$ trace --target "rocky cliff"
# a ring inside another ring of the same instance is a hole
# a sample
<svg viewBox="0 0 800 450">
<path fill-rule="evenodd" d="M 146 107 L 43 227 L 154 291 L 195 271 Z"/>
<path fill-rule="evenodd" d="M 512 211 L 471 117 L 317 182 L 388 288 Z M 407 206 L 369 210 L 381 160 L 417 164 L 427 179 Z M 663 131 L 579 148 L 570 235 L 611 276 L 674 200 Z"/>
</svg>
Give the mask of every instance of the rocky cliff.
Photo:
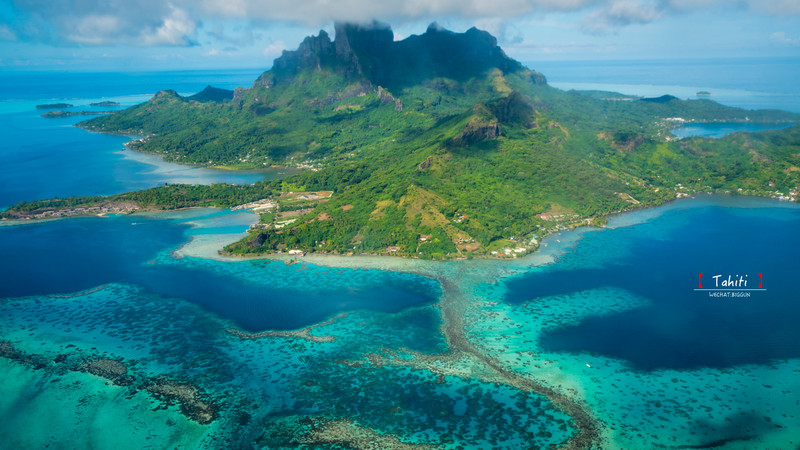
<svg viewBox="0 0 800 450">
<path fill-rule="evenodd" d="M 490 70 L 498 69 L 505 74 L 528 70 L 522 64 L 508 57 L 498 45 L 496 39 L 487 32 L 472 28 L 463 33 L 456 33 L 431 24 L 425 33 L 395 42 L 393 33 L 389 26 L 378 22 L 368 24 L 335 23 L 335 40 L 331 41 L 330 36 L 323 30 L 316 36 L 308 36 L 295 51 L 286 51 L 274 61 L 272 70 L 262 75 L 255 84 L 271 88 L 275 83 L 289 81 L 299 72 L 307 69 L 318 70 L 327 69 L 356 79 L 361 78 L 377 86 L 384 86 L 390 89 L 416 84 L 425 80 L 441 77 L 457 80 L 463 80 L 482 75 Z M 546 84 L 545 77 L 535 72 L 531 72 L 531 80 L 538 84 Z"/>
</svg>

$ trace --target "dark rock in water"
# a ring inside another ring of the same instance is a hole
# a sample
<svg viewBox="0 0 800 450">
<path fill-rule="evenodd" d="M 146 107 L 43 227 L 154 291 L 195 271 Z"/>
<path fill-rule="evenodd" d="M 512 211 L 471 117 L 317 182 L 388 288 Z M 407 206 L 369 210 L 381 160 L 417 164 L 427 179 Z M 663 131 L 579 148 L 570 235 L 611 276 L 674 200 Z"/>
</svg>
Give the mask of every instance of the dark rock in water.
<svg viewBox="0 0 800 450">
<path fill-rule="evenodd" d="M 107 379 L 113 382 L 123 375 L 127 374 L 128 370 L 127 366 L 121 362 L 113 359 L 103 358 L 99 358 L 87 361 L 77 367 L 76 370 L 93 374 Z"/>
<path fill-rule="evenodd" d="M 16 349 L 12 343 L 7 341 L 0 341 L 0 356 L 19 363 L 33 368 L 36 370 L 41 370 L 52 365 L 52 360 L 42 355 L 33 354 L 29 354 L 23 351 Z"/>
<path fill-rule="evenodd" d="M 190 383 L 171 381 L 162 376 L 157 378 L 140 377 L 137 383 L 137 376 L 130 374 L 128 366 L 119 360 L 101 357 L 95 357 L 85 360 L 81 363 L 72 367 L 67 364 L 61 364 L 68 360 L 67 354 L 59 354 L 55 358 L 37 354 L 29 354 L 15 348 L 11 342 L 5 341 L 0 341 L 0 357 L 15 361 L 38 370 L 46 370 L 53 367 L 54 363 L 63 370 L 70 370 L 88 373 L 107 379 L 117 386 L 131 386 L 135 384 L 143 385 L 143 389 L 147 391 L 163 403 L 156 409 L 164 409 L 171 404 L 178 403 L 182 414 L 201 424 L 209 424 L 218 418 L 219 406 L 213 402 L 205 399 L 206 395 L 202 390 Z M 249 416 L 242 416 L 240 420 L 249 421 Z M 138 389 L 130 388 L 134 394 Z"/>
<path fill-rule="evenodd" d="M 125 386 L 130 386 L 136 381 L 135 377 L 134 377 L 130 375 L 124 375 L 117 378 L 113 381 L 115 385 L 124 387 Z"/>
<path fill-rule="evenodd" d="M 239 414 L 238 421 L 239 425 L 243 426 L 247 425 L 250 421 L 252 417 L 251 414 L 248 413 L 244 411 L 243 411 Z"/>
<path fill-rule="evenodd" d="M 14 359 L 17 355 L 18 352 L 10 342 L 6 341 L 0 341 L 0 357 L 2 357 L 10 359 Z"/>
<path fill-rule="evenodd" d="M 201 398 L 206 395 L 198 388 L 192 384 L 176 382 L 161 377 L 152 381 L 143 387 L 155 397 L 167 403 L 178 402 L 182 413 L 192 420 L 202 424 L 208 424 L 214 421 L 218 415 L 218 406 L 211 402 Z"/>
</svg>

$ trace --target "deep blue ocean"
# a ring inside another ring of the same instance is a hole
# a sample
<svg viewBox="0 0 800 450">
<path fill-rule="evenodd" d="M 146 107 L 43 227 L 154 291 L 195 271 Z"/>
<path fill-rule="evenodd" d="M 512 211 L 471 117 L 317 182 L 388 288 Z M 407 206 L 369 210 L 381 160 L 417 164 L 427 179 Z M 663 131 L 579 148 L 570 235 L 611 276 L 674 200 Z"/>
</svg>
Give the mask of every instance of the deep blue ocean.
<svg viewBox="0 0 800 450">
<path fill-rule="evenodd" d="M 251 69 L 234 69 L 232 70 L 201 70 L 145 72 L 134 71 L 125 73 L 113 72 L 61 72 L 39 71 L 5 71 L 0 74 L 0 101 L 17 100 L 32 100 L 52 103 L 56 101 L 77 100 L 142 95 L 150 96 L 159 90 L 172 89 L 182 94 L 192 94 L 200 91 L 208 85 L 232 90 L 238 87 L 248 88 L 263 71 Z"/>
<path fill-rule="evenodd" d="M 165 163 L 158 157 L 126 151 L 123 145 L 130 137 L 89 133 L 73 125 L 92 116 L 85 116 L 51 119 L 40 117 L 46 110 L 35 109 L 40 104 L 65 103 L 75 105 L 70 111 L 100 111 L 117 110 L 143 102 L 160 89 L 173 89 L 185 95 L 201 91 L 207 84 L 230 89 L 240 86 L 248 87 L 258 75 L 257 70 L 219 72 L 197 71 L 117 74 L 102 73 L 0 72 L 0 161 L 0 209 L 20 201 L 79 195 L 107 195 L 157 186 L 166 183 L 251 183 L 261 179 L 280 176 L 288 171 L 270 169 L 262 171 L 235 172 Z M 102 101 L 117 101 L 121 106 L 89 106 Z"/>
<path fill-rule="evenodd" d="M 165 252 L 176 248 L 186 241 L 188 226 L 169 220 L 124 216 L 104 219 L 84 218 L 0 228 L 0 246 L 4 253 L 0 266 L 4 281 L 0 286 L 0 298 L 73 293 L 112 283 L 138 285 L 151 295 L 185 299 L 231 321 L 244 330 L 255 332 L 272 329 L 284 330 L 302 328 L 324 320 L 342 312 L 363 309 L 386 312 L 397 312 L 407 307 L 432 304 L 438 297 L 439 289 L 435 282 L 424 277 L 380 271 L 330 270 L 265 261 L 218 263 L 210 262 L 205 264 L 192 260 L 174 260 Z M 434 321 L 430 329 L 438 327 Z M 232 270 L 221 270 L 223 265 Z"/>
<path fill-rule="evenodd" d="M 505 300 L 513 303 L 601 288 L 618 288 L 647 300 L 648 306 L 624 312 L 590 318 L 578 325 L 550 331 L 542 339 L 542 346 L 550 351 L 587 352 L 622 359 L 638 369 L 689 369 L 701 367 L 731 367 L 744 364 L 766 364 L 773 361 L 800 357 L 800 306 L 795 273 L 800 267 L 800 235 L 792 230 L 800 229 L 800 208 L 767 199 L 747 208 L 748 199 L 723 197 L 706 199 L 701 207 L 674 210 L 648 222 L 634 226 L 588 233 L 577 246 L 557 263 L 508 280 Z M 763 280 L 764 291 L 741 291 L 741 297 L 711 297 L 708 291 L 695 291 L 701 281 L 703 288 L 715 288 L 714 275 L 721 275 L 717 280 L 745 278 L 746 283 L 737 288 L 757 289 Z"/>
<path fill-rule="evenodd" d="M 653 97 L 669 94 L 684 99 L 695 99 L 697 92 L 705 91 L 711 94 L 708 98 L 723 104 L 748 109 L 778 109 L 800 113 L 800 85 L 797 81 L 800 70 L 800 57 L 794 58 L 723 58 L 656 60 L 582 61 L 551 61 L 527 62 L 527 66 L 544 74 L 551 85 L 563 89 L 616 91 L 624 94 Z"/>
<path fill-rule="evenodd" d="M 203 257 L 219 249 L 219 236 L 237 239 L 257 217 L 245 212 L 201 210 L 169 214 L 81 218 L 0 226 L 0 340 L 48 361 L 35 368 L 0 357 L 0 440 L 13 448 L 41 448 L 72 441 L 78 448 L 152 448 L 293 447 L 292 438 L 314 420 L 346 420 L 341 433 L 366 432 L 449 448 L 546 448 L 562 444 L 575 432 L 574 423 L 544 396 L 497 382 L 496 373 L 467 355 L 450 360 L 439 303 L 445 293 L 433 274 L 462 289 L 449 299 L 491 312 L 466 326 L 487 331 L 473 342 L 500 365 L 584 403 L 609 431 L 611 448 L 706 448 L 730 441 L 751 448 L 796 448 L 800 303 L 795 284 L 800 266 L 800 207 L 768 199 L 714 196 L 680 200 L 664 207 L 621 216 L 610 229 L 582 229 L 547 238 L 550 249 L 561 248 L 555 264 L 533 267 L 527 262 L 462 261 L 439 264 L 409 261 L 401 267 L 428 275 L 383 270 L 345 269 L 262 260 L 222 261 Z M 73 126 L 80 118 L 44 119 L 36 104 L 66 102 L 78 109 L 97 109 L 89 104 L 109 99 L 130 107 L 164 88 L 190 95 L 210 85 L 224 88 L 249 87 L 260 71 L 234 70 L 113 74 L 0 72 L 0 209 L 19 201 L 59 196 L 109 194 L 169 183 L 244 183 L 287 175 L 281 169 L 238 173 L 173 164 L 122 149 L 128 137 L 89 133 Z M 546 74 L 554 86 L 566 89 L 601 89 L 648 96 L 671 94 L 691 99 L 699 89 L 712 92 L 712 99 L 734 106 L 800 111 L 799 59 L 682 61 L 550 62 L 527 65 Z M 141 390 L 127 390 L 98 377 L 65 367 L 101 357 L 123 361 L 140 381 L 162 377 L 194 384 L 222 405 L 218 422 L 202 426 L 185 418 L 177 406 L 165 406 Z M 716 275 L 747 276 L 749 288 L 756 288 L 762 274 L 764 291 L 751 291 L 749 297 L 713 297 L 697 288 L 700 273 L 706 289 Z M 230 331 L 295 330 L 317 324 L 306 336 L 277 334 L 247 340 Z M 528 337 L 519 330 L 530 322 L 538 325 Z M 198 254 L 180 252 L 193 245 Z"/>
<path fill-rule="evenodd" d="M 123 219 L 83 219 L 0 228 L 0 247 L 5 257 L 0 265 L 0 297 L 73 293 L 109 283 L 128 283 L 146 288 L 149 293 L 188 299 L 250 331 L 302 328 L 344 311 L 364 308 L 379 311 L 396 311 L 412 305 L 426 305 L 435 301 L 438 288 L 425 278 L 374 272 L 362 277 L 343 275 L 354 283 L 343 290 L 329 275 L 315 277 L 328 282 L 313 286 L 299 277 L 281 276 L 296 285 L 260 281 L 257 274 L 234 276 L 215 273 L 214 268 L 182 265 L 155 265 L 148 263 L 161 252 L 174 250 L 187 240 L 187 226 L 167 220 Z M 115 110 L 142 102 L 159 90 L 173 89 L 186 96 L 211 85 L 222 88 L 249 87 L 261 71 L 251 70 L 108 73 L 3 72 L 0 76 L 0 133 L 4 140 L 0 152 L 0 209 L 19 201 L 78 195 L 106 195 L 173 183 L 207 184 L 214 183 L 247 183 L 284 176 L 294 171 L 285 169 L 237 172 L 166 163 L 158 157 L 124 150 L 123 145 L 130 137 L 91 133 L 73 126 L 87 117 L 48 119 L 40 116 L 46 110 L 36 109 L 36 105 L 61 102 L 75 105 L 68 110 Z M 281 272 L 280 264 L 261 263 L 256 273 Z M 245 232 L 248 225 L 236 225 L 212 232 Z M 121 106 L 90 106 L 105 100 L 117 101 Z"/>
<path fill-rule="evenodd" d="M 169 183 L 251 183 L 259 179 L 283 176 L 285 171 L 236 173 L 165 163 L 157 157 L 122 150 L 127 137 L 90 133 L 72 126 L 82 118 L 44 119 L 36 104 L 59 102 L 73 103 L 76 110 L 117 109 L 143 101 L 159 89 L 173 89 L 185 95 L 199 91 L 208 85 L 230 89 L 251 84 L 260 71 L 249 70 L 105 73 L 0 72 L 0 130 L 4 140 L 0 152 L 0 208 L 18 201 L 60 196 L 110 194 Z M 85 219 L 2 229 L 0 235 L 4 255 L 2 272 L 7 281 L 0 288 L 0 297 L 64 293 L 86 289 L 114 281 L 141 285 L 161 295 L 186 297 L 231 319 L 246 329 L 289 328 L 305 325 L 348 308 L 366 307 L 389 311 L 413 304 L 428 304 L 433 300 L 423 279 L 421 286 L 410 284 L 407 290 L 389 279 L 385 292 L 369 282 L 365 292 L 382 292 L 390 301 L 385 305 L 373 304 L 352 293 L 333 307 L 316 299 L 334 294 L 321 289 L 299 294 L 291 290 L 273 295 L 275 308 L 269 317 L 255 311 L 268 307 L 255 301 L 264 293 L 255 288 L 236 296 L 229 280 L 214 274 L 203 276 L 194 268 L 159 267 L 156 271 L 146 262 L 160 251 L 177 248 L 186 237 L 183 227 L 163 221 L 144 221 L 134 228 L 124 219 Z M 552 84 L 591 82 L 600 85 L 640 86 L 660 96 L 659 88 L 704 86 L 713 92 L 735 89 L 737 95 L 728 99 L 737 106 L 765 103 L 763 107 L 795 109 L 800 88 L 795 81 L 800 59 L 756 60 L 572 62 L 546 62 L 528 65 L 547 74 Z M 635 276 L 627 277 L 616 264 L 578 277 L 560 272 L 550 273 L 546 277 L 567 277 L 558 286 L 596 285 L 593 276 L 611 279 L 615 277 L 652 283 L 643 268 L 649 265 L 634 261 L 627 263 Z M 692 244 L 711 255 L 744 251 L 729 242 L 749 242 L 739 234 L 743 225 L 734 220 L 714 220 L 720 227 L 720 250 L 716 250 L 712 239 Z M 645 262 L 656 253 L 673 280 L 683 279 L 680 253 L 669 253 L 670 248 L 646 248 Z M 572 349 L 584 346 L 582 340 L 564 334 L 558 341 L 554 334 L 552 344 Z M 768 217 L 765 224 L 745 224 L 744 229 L 785 227 L 787 222 Z M 88 104 L 104 100 L 119 101 L 119 107 L 101 107 Z M 772 269 L 780 273 L 780 267 L 791 267 L 791 259 L 781 258 Z M 681 296 L 657 284 L 656 295 Z M 305 299 L 288 309 L 289 297 Z M 219 298 L 237 298 L 222 306 L 214 301 Z M 749 264 L 745 267 L 706 269 L 757 270 Z M 783 235 L 777 230 L 765 238 L 765 242 Z M 725 219 L 725 211 L 707 211 Z M 534 285 L 542 275 L 533 273 Z M 711 219 L 701 215 L 698 224 Z M 730 360 L 747 360 L 741 356 L 735 356 Z M 612 341 L 602 351 L 614 348 Z M 600 347 L 602 339 L 590 343 Z M 772 288 L 780 293 L 780 283 Z M 635 321 L 645 329 L 645 321 Z M 546 288 L 539 295 L 551 294 Z M 645 284 L 633 290 L 645 290 Z M 719 260 L 733 260 L 728 255 Z M 641 366 L 653 365 L 643 360 Z"/>
</svg>

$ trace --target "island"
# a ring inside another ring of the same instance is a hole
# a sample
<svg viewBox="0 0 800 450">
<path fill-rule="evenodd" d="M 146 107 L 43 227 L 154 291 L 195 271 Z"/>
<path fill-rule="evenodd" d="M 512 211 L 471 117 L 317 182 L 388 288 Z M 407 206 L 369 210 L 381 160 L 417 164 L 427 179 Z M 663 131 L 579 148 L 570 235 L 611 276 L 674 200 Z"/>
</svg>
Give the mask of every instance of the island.
<svg viewBox="0 0 800 450">
<path fill-rule="evenodd" d="M 117 102 L 113 101 L 101 101 L 103 102 L 90 103 L 90 106 L 116 106 L 121 105 Z"/>
<path fill-rule="evenodd" d="M 47 112 L 42 114 L 41 117 L 48 118 L 60 118 L 76 116 L 93 115 L 102 115 L 111 114 L 115 111 L 68 111 L 58 110 Z"/>
<path fill-rule="evenodd" d="M 74 106 L 74 105 L 66 103 L 55 103 L 51 104 L 44 104 L 36 105 L 35 108 L 38 109 L 51 109 L 70 108 Z"/>
<path fill-rule="evenodd" d="M 800 123 L 800 114 L 771 110 L 756 111 L 727 107 L 707 99 L 682 100 L 672 96 L 632 98 L 613 93 L 563 91 L 549 86 L 545 76 L 508 57 L 489 33 L 474 28 L 459 34 L 433 24 L 423 33 L 396 42 L 389 26 L 337 23 L 334 40 L 324 31 L 305 39 L 295 51 L 286 51 L 250 87 L 227 91 L 209 87 L 195 96 L 183 97 L 173 90 L 162 90 L 143 104 L 77 124 L 88 131 L 144 136 L 126 145 L 133 150 L 155 154 L 179 163 L 246 168 L 285 166 L 307 169 L 298 175 L 246 186 L 224 185 L 202 186 L 172 185 L 107 197 L 90 197 L 19 203 L 1 214 L 5 218 L 21 219 L 200 206 L 240 207 L 257 211 L 261 219 L 244 239 L 223 249 L 230 256 L 290 252 L 393 255 L 429 259 L 470 258 L 513 258 L 536 250 L 545 235 L 572 227 L 602 224 L 608 214 L 655 205 L 700 192 L 721 192 L 796 200 L 800 183 L 800 126 L 754 133 L 735 133 L 719 139 L 697 138 L 678 139 L 669 131 L 685 122 L 748 121 L 782 124 Z"/>
</svg>

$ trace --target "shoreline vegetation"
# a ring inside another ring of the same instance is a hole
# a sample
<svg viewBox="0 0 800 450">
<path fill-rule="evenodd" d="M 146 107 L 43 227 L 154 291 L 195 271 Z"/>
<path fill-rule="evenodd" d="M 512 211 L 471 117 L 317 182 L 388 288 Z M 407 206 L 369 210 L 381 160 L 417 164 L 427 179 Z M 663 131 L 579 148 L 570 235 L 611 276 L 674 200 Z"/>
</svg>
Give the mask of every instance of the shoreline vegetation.
<svg viewBox="0 0 800 450">
<path fill-rule="evenodd" d="M 252 234 L 254 230 L 291 225 L 296 219 L 291 219 L 314 209 L 313 202 L 323 202 L 329 200 L 334 193 L 330 191 L 281 193 L 276 197 L 261 198 L 242 204 L 234 204 L 233 199 L 251 196 L 254 191 L 259 192 L 262 188 L 252 189 L 254 185 L 237 185 L 218 184 L 214 185 L 172 185 L 110 196 L 71 197 L 19 203 L 0 213 L 0 220 L 9 224 L 20 224 L 59 219 L 87 217 L 105 217 L 109 215 L 132 215 L 206 208 L 228 208 L 233 211 L 246 210 L 260 216 L 260 221 L 250 226 L 248 231 Z M 542 241 L 547 237 L 557 233 L 583 227 L 605 227 L 609 217 L 666 205 L 683 198 L 694 198 L 698 195 L 720 195 L 743 196 L 793 202 L 797 201 L 768 192 L 760 194 L 724 191 L 720 192 L 691 190 L 676 186 L 676 197 L 657 203 L 632 203 L 629 207 L 592 217 L 579 217 L 567 215 L 553 218 L 551 227 L 540 231 L 535 240 L 514 248 L 506 247 L 495 253 L 474 253 L 468 256 L 459 254 L 446 254 L 439 258 L 425 258 L 418 255 L 407 255 L 390 248 L 372 252 L 341 252 L 283 248 L 265 252 L 245 252 L 229 251 L 248 238 L 224 246 L 218 252 L 219 256 L 235 260 L 256 259 L 278 259 L 290 264 L 298 261 L 297 256 L 305 257 L 313 255 L 343 257 L 388 257 L 412 260 L 461 260 L 478 259 L 501 260 L 515 259 L 537 253 L 541 249 Z M 249 187 L 240 191 L 238 196 L 221 197 L 212 200 L 206 197 L 207 192 L 237 187 Z M 155 197 L 165 197 L 171 199 L 171 205 L 157 203 Z M 298 198 L 312 202 L 298 205 Z M 284 205 L 283 213 L 272 212 L 280 209 L 280 205 Z M 264 223 L 264 216 L 268 216 L 272 222 Z"/>
<path fill-rule="evenodd" d="M 553 407 L 570 416 L 575 433 L 561 444 L 567 448 L 604 447 L 613 431 L 593 411 L 582 395 L 537 372 L 514 370 L 468 337 L 468 310 L 479 306 L 468 287 L 479 278 L 466 276 L 471 264 L 461 264 L 454 273 L 436 271 L 434 260 L 501 260 L 530 262 L 546 251 L 546 236 L 583 226 L 604 226 L 610 215 L 652 207 L 704 193 L 756 196 L 797 202 L 800 181 L 800 125 L 782 130 L 735 134 L 719 139 L 694 138 L 674 139 L 669 130 L 690 122 L 800 122 L 800 114 L 728 108 L 706 99 L 685 101 L 669 96 L 618 101 L 604 93 L 593 95 L 561 91 L 548 86 L 544 76 L 507 57 L 490 34 L 474 29 L 458 34 L 433 26 L 424 34 L 397 41 L 386 27 L 337 24 L 335 42 L 324 32 L 307 38 L 296 51 L 287 51 L 250 88 L 225 91 L 208 87 L 201 96 L 183 97 L 172 91 L 160 91 L 148 102 L 77 124 L 88 131 L 146 137 L 126 144 L 130 150 L 157 155 L 171 162 L 233 169 L 278 166 L 308 169 L 299 174 L 249 185 L 168 185 L 115 195 L 60 198 L 17 203 L 0 214 L 1 219 L 23 223 L 49 219 L 213 207 L 252 211 L 260 217 L 246 237 L 221 249 L 221 258 L 264 258 L 327 264 L 342 263 L 417 273 L 436 279 L 443 288 L 438 304 L 447 351 L 429 355 L 406 349 L 382 349 L 345 363 L 411 367 L 436 374 L 503 384 L 548 398 Z M 131 383 L 163 403 L 178 402 L 184 414 L 201 424 L 215 421 L 220 407 L 195 385 L 142 373 L 132 382 L 125 361 L 91 355 L 74 367 L 113 382 Z M 343 314 L 299 330 L 250 334 L 233 328 L 226 331 L 239 339 L 298 339 L 312 344 L 332 342 L 333 336 L 312 334 L 315 328 L 343 319 Z M 0 356 L 37 366 L 42 356 L 20 352 L 9 342 L 0 341 Z M 520 267 L 498 264 L 486 278 L 515 272 Z M 326 425 L 346 427 L 347 421 L 326 419 Z M 468 282 L 456 284 L 456 274 Z"/>
<path fill-rule="evenodd" d="M 569 210 L 560 210 L 557 206 L 535 217 L 542 221 L 526 243 L 515 238 L 503 239 L 490 250 L 482 252 L 462 252 L 460 247 L 454 252 L 432 255 L 403 252 L 398 246 L 390 245 L 382 249 L 347 251 L 330 250 L 299 246 L 292 248 L 286 246 L 260 251 L 247 241 L 263 230 L 279 230 L 316 211 L 336 193 L 322 190 L 323 196 L 318 196 L 317 192 L 285 191 L 304 187 L 284 180 L 275 180 L 271 182 L 260 182 L 253 185 L 229 185 L 224 183 L 212 185 L 167 185 L 150 189 L 108 196 L 70 197 L 19 203 L 0 213 L 0 219 L 24 221 L 74 217 L 103 216 L 110 214 L 129 214 L 192 208 L 215 207 L 249 210 L 260 215 L 260 222 L 252 226 L 248 238 L 225 247 L 219 254 L 231 257 L 262 257 L 307 254 L 396 256 L 415 259 L 464 259 L 481 258 L 496 259 L 515 258 L 537 251 L 541 240 L 552 233 L 583 226 L 603 226 L 608 216 L 647 207 L 659 206 L 669 201 L 699 194 L 719 193 L 769 198 L 797 202 L 797 190 L 790 190 L 787 194 L 774 189 L 774 183 L 768 182 L 766 189 L 746 190 L 714 189 L 707 185 L 701 187 L 699 182 L 690 187 L 679 183 L 673 187 L 671 195 L 665 188 L 661 196 L 641 201 L 626 193 L 617 194 L 620 199 L 625 200 L 625 207 L 588 216 L 582 216 Z M 160 155 L 129 145 L 133 142 L 143 143 L 147 137 L 124 144 L 131 151 Z M 702 138 L 688 138 L 680 141 L 704 141 L 713 143 L 714 139 Z M 420 234 L 418 248 L 433 236 Z M 466 221 L 469 217 L 456 215 L 451 221 L 458 223 Z M 323 212 L 316 216 L 317 221 L 328 220 L 327 213 Z M 669 121 L 675 127 L 692 121 Z M 227 170 L 237 171 L 239 167 L 223 166 Z M 353 205 L 343 205 L 341 209 L 347 212 Z M 786 173 L 799 171 L 790 166 Z M 200 167 L 205 166 L 183 162 L 182 164 Z M 106 133 L 125 134 L 130 133 L 102 131 Z M 252 248 L 241 248 L 245 242 Z M 744 137 L 752 133 L 738 133 Z"/>
<path fill-rule="evenodd" d="M 221 184 L 207 186 L 171 185 L 104 197 L 82 197 L 22 202 L 1 213 L 2 218 L 27 220 L 206 207 L 250 209 L 261 217 L 245 239 L 225 247 L 224 254 L 235 256 L 282 253 L 375 254 L 431 259 L 514 258 L 535 251 L 547 234 L 582 225 L 602 225 L 607 215 L 701 193 L 728 193 L 797 201 L 800 182 L 800 126 L 754 133 L 735 133 L 718 139 L 674 137 L 669 131 L 687 123 L 742 122 L 798 123 L 800 114 L 769 110 L 752 111 L 724 106 L 706 99 L 684 101 L 669 95 L 618 102 L 619 93 L 563 91 L 550 87 L 543 75 L 506 56 L 492 35 L 474 28 L 457 34 L 433 25 L 422 35 L 395 42 L 391 29 L 382 25 L 337 24 L 335 41 L 324 32 L 307 38 L 296 50 L 286 52 L 248 88 L 231 91 L 209 87 L 186 98 L 171 90 L 160 91 L 145 103 L 76 124 L 88 131 L 140 137 L 125 143 L 127 149 L 161 157 L 165 161 L 231 170 L 271 167 L 301 168 L 302 173 L 245 186 Z"/>
<path fill-rule="evenodd" d="M 286 52 L 248 88 L 227 91 L 210 88 L 187 98 L 172 90 L 160 91 L 143 104 L 76 124 L 88 131 L 143 136 L 126 144 L 129 149 L 159 156 L 167 161 L 233 169 L 279 166 L 305 170 L 278 181 L 257 183 L 254 188 L 220 187 L 207 196 L 182 194 L 194 188 L 166 186 L 147 192 L 147 201 L 136 200 L 140 193 L 126 193 L 124 199 L 149 210 L 197 206 L 233 207 L 258 201 L 260 220 L 243 240 L 225 247 L 228 255 L 285 253 L 382 254 L 424 259 L 516 258 L 536 249 L 544 235 L 584 224 L 601 225 L 607 215 L 699 193 L 727 193 L 796 200 L 800 183 L 800 126 L 754 133 L 737 132 L 721 138 L 676 138 L 670 131 L 684 124 L 726 122 L 787 124 L 800 122 L 800 114 L 770 110 L 753 111 L 724 106 L 707 99 L 681 100 L 671 95 L 620 102 L 616 93 L 563 91 L 549 86 L 545 77 L 505 55 L 492 35 L 476 29 L 457 34 L 432 25 L 424 34 L 395 42 L 391 29 L 381 25 L 336 24 L 336 40 L 324 33 L 308 37 L 296 50 Z M 6 214 L 36 210 L 30 204 L 11 208 Z M 318 192 L 332 192 L 327 198 L 313 198 Z"/>
<path fill-rule="evenodd" d="M 354 267 L 401 271 L 418 274 L 436 279 L 442 285 L 442 295 L 436 305 L 442 316 L 441 331 L 447 342 L 447 350 L 441 353 L 426 354 L 403 348 L 381 348 L 353 359 L 336 361 L 341 364 L 357 367 L 367 364 L 373 367 L 407 367 L 431 372 L 442 380 L 446 377 L 455 377 L 511 386 L 523 392 L 536 394 L 547 398 L 554 407 L 573 418 L 569 425 L 576 431 L 561 444 L 564 448 L 589 448 L 610 446 L 616 434 L 592 409 L 588 401 L 577 391 L 546 375 L 511 368 L 502 360 L 471 340 L 467 320 L 469 309 L 481 307 L 470 292 L 471 286 L 514 273 L 537 262 L 527 261 L 523 264 L 494 264 L 495 271 L 474 271 L 474 267 L 484 267 L 481 260 L 443 270 L 438 262 L 379 257 L 343 257 L 330 258 L 325 255 L 307 255 L 302 262 L 333 267 Z M 132 374 L 137 377 L 130 389 L 137 389 L 166 404 L 177 403 L 182 414 L 200 424 L 212 423 L 220 414 L 220 405 L 191 383 L 166 379 L 146 374 Z M 240 339 L 289 339 L 314 343 L 334 342 L 336 337 L 323 331 L 314 335 L 314 330 L 344 318 L 348 313 L 342 313 L 327 320 L 297 330 L 248 333 L 235 328 L 226 328 L 227 332 Z M 114 381 L 132 382 L 126 376 L 130 374 L 125 367 L 126 361 L 105 357 L 89 357 L 75 368 Z M 7 350 L 3 356 L 14 360 L 15 350 L 8 343 L 0 342 L 0 350 Z M 333 424 L 338 419 L 321 419 L 327 424 Z M 458 279 L 468 280 L 466 287 L 457 283 Z M 73 356 L 66 354 L 67 362 L 74 360 Z M 333 442 L 342 442 L 338 433 Z M 383 439 L 392 438 L 392 434 L 385 434 Z"/>
</svg>

